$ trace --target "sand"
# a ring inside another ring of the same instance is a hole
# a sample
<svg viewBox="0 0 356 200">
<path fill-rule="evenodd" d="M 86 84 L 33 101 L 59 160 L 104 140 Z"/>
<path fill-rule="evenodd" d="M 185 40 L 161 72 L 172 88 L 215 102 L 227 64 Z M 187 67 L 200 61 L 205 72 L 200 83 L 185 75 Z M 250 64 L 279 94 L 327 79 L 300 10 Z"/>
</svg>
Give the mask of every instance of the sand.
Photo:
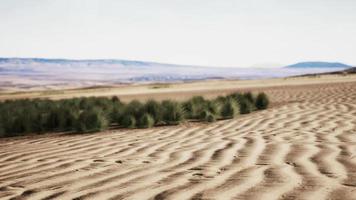
<svg viewBox="0 0 356 200">
<path fill-rule="evenodd" d="M 5 139 L 0 139 L 0 199 L 175 199 L 254 199 L 258 200 L 281 199 L 336 199 L 347 200 L 356 199 L 356 80 L 345 81 L 341 79 L 328 83 L 319 79 L 319 83 L 270 85 L 253 89 L 266 91 L 272 99 L 273 106 L 266 110 L 232 119 L 209 124 L 199 123 L 189 123 L 181 125 L 138 130 L 112 130 L 96 134 L 74 135 L 53 134 Z"/>
</svg>

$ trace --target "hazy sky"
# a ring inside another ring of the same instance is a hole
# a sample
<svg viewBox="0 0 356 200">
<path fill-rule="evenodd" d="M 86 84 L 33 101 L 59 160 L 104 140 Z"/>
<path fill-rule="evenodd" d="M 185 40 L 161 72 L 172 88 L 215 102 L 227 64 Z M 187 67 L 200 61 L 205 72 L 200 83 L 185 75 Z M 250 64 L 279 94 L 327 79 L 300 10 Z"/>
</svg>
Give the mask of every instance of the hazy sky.
<svg viewBox="0 0 356 200">
<path fill-rule="evenodd" d="M 144 0 L 0 0 L 0 57 L 39 57 L 62 58 L 113 58 L 164 62 L 182 64 L 221 66 L 251 66 L 275 63 L 288 64 L 300 61 L 315 60 L 338 61 L 356 65 L 356 0 Z"/>
</svg>

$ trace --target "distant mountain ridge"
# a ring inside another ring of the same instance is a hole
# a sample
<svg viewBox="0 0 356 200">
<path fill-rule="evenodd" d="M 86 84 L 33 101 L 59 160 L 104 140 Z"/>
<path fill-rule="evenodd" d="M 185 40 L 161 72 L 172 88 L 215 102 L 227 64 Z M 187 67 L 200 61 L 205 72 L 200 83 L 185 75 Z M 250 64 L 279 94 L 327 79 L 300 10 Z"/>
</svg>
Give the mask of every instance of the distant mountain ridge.
<svg viewBox="0 0 356 200">
<path fill-rule="evenodd" d="M 131 65 L 139 66 L 156 65 L 174 65 L 172 64 L 166 64 L 153 62 L 149 62 L 132 60 L 110 59 L 78 59 L 46 58 L 1 58 L 0 56 L 0 64 L 75 64 L 88 65 L 101 64 L 110 65 L 117 64 L 130 66 Z"/>
<path fill-rule="evenodd" d="M 10 58 L 0 57 L 0 65 L 4 65 L 8 64 L 13 65 L 36 65 L 40 64 L 68 65 L 89 66 L 98 65 L 110 65 L 133 66 L 148 66 L 153 65 L 158 66 L 156 65 L 167 66 L 192 66 L 194 65 L 184 65 L 163 63 L 146 61 L 129 60 L 121 59 L 75 59 L 53 58 L 22 58 L 18 57 Z M 330 62 L 314 61 L 309 62 L 301 62 L 283 67 L 286 68 L 349 68 L 353 66 L 338 62 Z M 195 67 L 202 67 L 204 66 L 193 66 Z M 258 68 L 257 66 L 252 68 Z"/>
<path fill-rule="evenodd" d="M 322 62 L 315 61 L 311 62 L 301 62 L 294 64 L 286 66 L 286 68 L 349 68 L 353 66 L 350 66 L 343 63 L 337 62 Z"/>
<path fill-rule="evenodd" d="M 214 79 L 256 79 L 285 77 L 305 74 L 329 72 L 349 69 L 348 65 L 340 63 L 335 63 L 327 64 L 319 62 L 315 62 L 299 63 L 288 67 L 268 68 L 248 67 L 244 68 L 230 67 L 209 67 L 189 65 L 166 64 L 164 63 L 140 61 L 112 59 L 99 59 L 87 60 L 35 58 L 0 58 L 0 90 L 12 90 L 14 87 L 20 90 L 37 89 L 42 89 L 85 87 L 116 84 L 141 83 L 155 83 L 178 82 Z"/>
</svg>

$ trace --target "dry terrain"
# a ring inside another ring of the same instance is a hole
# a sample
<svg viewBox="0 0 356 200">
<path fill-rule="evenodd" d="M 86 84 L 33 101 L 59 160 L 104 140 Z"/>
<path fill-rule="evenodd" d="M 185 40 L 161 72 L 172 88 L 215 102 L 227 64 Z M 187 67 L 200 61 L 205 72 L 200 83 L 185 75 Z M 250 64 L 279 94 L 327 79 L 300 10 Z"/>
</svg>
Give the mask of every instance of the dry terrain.
<svg viewBox="0 0 356 200">
<path fill-rule="evenodd" d="M 187 97 L 195 94 L 212 95 L 222 94 L 235 90 L 265 91 L 271 98 L 274 106 L 263 111 L 241 116 L 235 119 L 208 124 L 196 123 L 189 123 L 181 125 L 138 130 L 114 130 L 96 134 L 76 135 L 53 134 L 5 139 L 0 139 L 0 199 L 176 199 L 254 199 L 258 200 L 279 199 L 327 199 L 356 200 L 356 76 L 331 76 L 318 78 L 300 78 L 257 81 L 213 81 L 205 83 L 193 83 L 152 88 L 154 86 L 132 86 L 131 90 L 126 88 L 107 89 L 95 95 L 111 95 L 118 94 L 125 99 L 140 97 L 146 98 Z M 62 93 L 45 96 L 52 98 L 64 98 L 70 95 L 69 90 Z M 30 94 L 6 94 L 4 98 L 20 98 Z"/>
<path fill-rule="evenodd" d="M 194 95 L 203 95 L 207 97 L 214 97 L 218 95 L 225 95 L 235 91 L 239 91 L 264 90 L 265 88 L 269 88 L 285 86 L 300 86 L 330 83 L 354 82 L 356 79 L 356 75 L 349 75 L 345 76 L 339 75 L 325 75 L 318 77 L 312 76 L 270 79 L 250 80 L 212 80 L 192 82 L 178 83 L 137 84 L 122 84 L 116 85 L 81 88 L 73 89 L 65 89 L 47 90 L 44 88 L 38 88 L 38 90 L 29 90 L 25 92 L 16 88 L 12 88 L 11 90 L 1 91 L 0 89 L 0 100 L 26 98 L 43 98 L 58 99 L 87 96 L 119 96 L 122 101 L 129 101 L 135 99 L 146 100 L 152 98 L 159 100 L 170 99 L 184 100 Z"/>
</svg>

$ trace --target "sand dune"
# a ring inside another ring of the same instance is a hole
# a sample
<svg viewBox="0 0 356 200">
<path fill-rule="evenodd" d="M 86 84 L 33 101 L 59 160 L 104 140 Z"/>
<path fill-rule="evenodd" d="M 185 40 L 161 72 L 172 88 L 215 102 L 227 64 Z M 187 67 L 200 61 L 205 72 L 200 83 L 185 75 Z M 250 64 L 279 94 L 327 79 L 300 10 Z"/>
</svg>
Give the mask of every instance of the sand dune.
<svg viewBox="0 0 356 200">
<path fill-rule="evenodd" d="M 0 139 L 0 199 L 178 199 L 308 199 L 312 200 L 321 199 L 356 200 L 356 81 L 339 83 L 263 88 L 270 96 L 274 106 L 267 110 L 239 117 L 235 119 L 208 124 L 190 124 L 141 130 L 115 130 L 96 134 L 78 135 L 49 135 L 20 138 Z"/>
</svg>

